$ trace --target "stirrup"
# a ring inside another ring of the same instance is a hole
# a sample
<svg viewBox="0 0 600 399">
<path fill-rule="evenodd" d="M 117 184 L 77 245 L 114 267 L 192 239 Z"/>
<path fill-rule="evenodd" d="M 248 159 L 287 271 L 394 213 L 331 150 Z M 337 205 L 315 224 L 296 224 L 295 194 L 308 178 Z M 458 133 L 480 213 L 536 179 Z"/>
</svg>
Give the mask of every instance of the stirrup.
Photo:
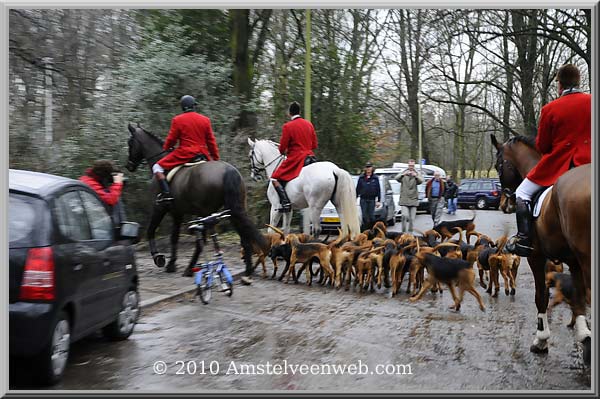
<svg viewBox="0 0 600 399">
<path fill-rule="evenodd" d="M 513 254 L 523 257 L 529 257 L 533 251 L 533 248 L 525 237 L 519 237 L 518 235 L 514 235 L 505 245 L 506 250 Z M 524 243 L 520 241 L 526 241 Z"/>
</svg>

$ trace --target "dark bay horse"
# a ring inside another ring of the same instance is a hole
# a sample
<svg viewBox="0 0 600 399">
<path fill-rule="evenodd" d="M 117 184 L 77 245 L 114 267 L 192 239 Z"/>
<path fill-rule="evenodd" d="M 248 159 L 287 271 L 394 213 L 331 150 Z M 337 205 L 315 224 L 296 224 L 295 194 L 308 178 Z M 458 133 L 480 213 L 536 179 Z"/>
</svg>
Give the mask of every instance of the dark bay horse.
<svg viewBox="0 0 600 399">
<path fill-rule="evenodd" d="M 535 282 L 535 299 L 538 312 L 538 319 L 536 337 L 530 351 L 536 353 L 548 352 L 547 342 L 550 336 L 546 314 L 548 303 L 548 289 L 545 283 L 545 269 L 547 260 L 557 260 L 568 264 L 578 298 L 571 305 L 575 321 L 575 332 L 576 340 L 584 344 L 584 361 L 589 364 L 591 353 L 591 332 L 588 327 L 585 317 L 591 282 L 591 165 L 587 164 L 569 170 L 556 181 L 550 193 L 544 199 L 539 217 L 534 221 L 531 235 L 534 250 L 528 260 Z M 493 133 L 490 138 L 497 151 L 496 167 L 503 188 L 510 196 L 527 174 L 542 158 L 531 139 L 521 136 L 515 136 L 503 144 L 498 143 Z"/>
<path fill-rule="evenodd" d="M 251 260 L 253 245 L 261 245 L 264 239 L 248 216 L 246 210 L 246 188 L 241 175 L 235 167 L 223 161 L 211 161 L 180 169 L 170 183 L 170 187 L 174 200 L 169 206 L 154 205 L 147 233 L 151 253 L 156 265 L 160 267 L 165 266 L 165 257 L 158 252 L 155 241 L 155 232 L 167 212 L 173 217 L 173 227 L 171 234 L 171 257 L 166 268 L 166 272 L 175 272 L 176 268 L 177 251 L 180 229 L 184 215 L 207 216 L 223 207 L 231 211 L 231 223 L 239 235 L 244 252 L 244 259 L 246 267 L 246 276 L 251 276 L 253 269 Z M 128 141 L 129 155 L 126 168 L 133 173 L 142 161 L 146 161 L 150 168 L 168 153 L 163 150 L 163 141 L 139 126 L 135 127 L 129 124 L 130 137 Z M 197 245 L 191 261 L 183 274 L 191 277 L 191 268 L 196 262 L 201 248 Z M 153 198 L 160 191 L 157 182 L 154 178 L 151 184 Z"/>
</svg>

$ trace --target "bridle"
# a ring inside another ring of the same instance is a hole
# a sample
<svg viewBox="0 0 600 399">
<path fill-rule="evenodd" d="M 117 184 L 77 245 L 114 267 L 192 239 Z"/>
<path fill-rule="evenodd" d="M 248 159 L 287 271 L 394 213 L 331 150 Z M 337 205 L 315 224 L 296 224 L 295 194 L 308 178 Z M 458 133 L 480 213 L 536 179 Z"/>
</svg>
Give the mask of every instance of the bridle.
<svg viewBox="0 0 600 399">
<path fill-rule="evenodd" d="M 171 152 L 168 150 L 163 150 L 155 154 L 147 157 L 142 156 L 140 160 L 134 161 L 130 159 L 131 157 L 128 158 L 126 167 L 129 169 L 131 167 L 136 168 L 145 161 L 150 165 L 154 164 L 164 156 L 163 154 Z M 132 134 L 129 140 L 129 146 L 131 149 L 131 141 L 135 141 L 140 148 L 143 144 Z"/>
<path fill-rule="evenodd" d="M 502 155 L 502 151 L 498 151 L 497 156 L 496 168 L 498 172 L 499 179 L 502 186 L 503 175 L 505 167 L 514 171 L 514 167 L 511 162 L 505 159 Z M 503 187 L 502 190 L 503 193 L 507 198 L 516 199 L 516 195 L 514 191 L 507 187 Z"/>
<path fill-rule="evenodd" d="M 283 154 L 281 154 L 268 163 L 263 165 L 262 167 L 257 166 L 261 163 L 256 159 L 255 148 L 253 147 L 250 154 L 251 170 L 254 177 L 252 178 L 256 181 L 262 181 L 262 173 L 265 172 L 266 174 L 266 169 L 272 164 L 277 161 L 279 161 L 275 168 L 279 166 L 285 157 Z"/>
</svg>

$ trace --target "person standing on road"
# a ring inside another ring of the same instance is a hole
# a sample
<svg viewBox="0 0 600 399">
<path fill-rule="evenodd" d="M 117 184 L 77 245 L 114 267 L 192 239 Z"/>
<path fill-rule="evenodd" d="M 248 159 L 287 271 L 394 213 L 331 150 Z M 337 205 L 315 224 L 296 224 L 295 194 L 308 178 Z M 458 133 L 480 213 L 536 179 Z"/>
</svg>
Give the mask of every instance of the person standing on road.
<svg viewBox="0 0 600 399">
<path fill-rule="evenodd" d="M 402 225 L 402 232 L 413 232 L 413 226 L 419 202 L 418 193 L 418 185 L 422 184 L 423 180 L 422 176 L 415 168 L 415 160 L 411 158 L 408 162 L 408 168 L 404 171 L 396 175 L 395 178 L 401 185 L 400 190 L 399 206 L 401 206 Z M 408 221 L 408 231 L 406 227 Z"/>
<path fill-rule="evenodd" d="M 446 187 L 445 183 L 441 178 L 440 173 L 436 171 L 434 175 L 433 179 L 429 180 L 426 185 L 426 195 L 428 199 L 431 214 L 433 221 L 434 227 L 438 225 L 441 221 L 443 211 L 444 203 L 444 196 Z"/>
<path fill-rule="evenodd" d="M 458 187 L 452 179 L 452 176 L 448 176 L 446 182 L 446 186 L 445 197 L 448 202 L 448 215 L 455 215 L 457 207 L 457 199 Z"/>
<path fill-rule="evenodd" d="M 381 196 L 379 179 L 377 175 L 373 173 L 373 166 L 371 162 L 367 162 L 364 173 L 359 177 L 356 189 L 357 197 L 360 197 L 360 203 L 362 214 L 363 230 L 371 228 L 375 221 L 374 213 L 375 207 L 380 205 L 380 200 Z"/>
</svg>

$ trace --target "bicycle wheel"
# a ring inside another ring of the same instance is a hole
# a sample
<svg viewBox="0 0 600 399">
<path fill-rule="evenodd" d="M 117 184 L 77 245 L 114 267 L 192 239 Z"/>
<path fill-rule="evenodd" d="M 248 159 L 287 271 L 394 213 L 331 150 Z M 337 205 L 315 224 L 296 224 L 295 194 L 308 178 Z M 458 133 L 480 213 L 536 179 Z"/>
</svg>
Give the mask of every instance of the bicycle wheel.
<svg viewBox="0 0 600 399">
<path fill-rule="evenodd" d="M 228 282 L 226 277 L 223 271 L 222 270 L 219 274 L 219 278 L 222 292 L 225 292 L 227 296 L 232 296 L 233 292 L 233 284 Z"/>
<path fill-rule="evenodd" d="M 197 294 L 200 298 L 203 303 L 204 304 L 208 304 L 210 301 L 212 297 L 212 288 L 208 281 L 208 273 L 204 273 L 198 285 L 197 283 Z"/>
</svg>

